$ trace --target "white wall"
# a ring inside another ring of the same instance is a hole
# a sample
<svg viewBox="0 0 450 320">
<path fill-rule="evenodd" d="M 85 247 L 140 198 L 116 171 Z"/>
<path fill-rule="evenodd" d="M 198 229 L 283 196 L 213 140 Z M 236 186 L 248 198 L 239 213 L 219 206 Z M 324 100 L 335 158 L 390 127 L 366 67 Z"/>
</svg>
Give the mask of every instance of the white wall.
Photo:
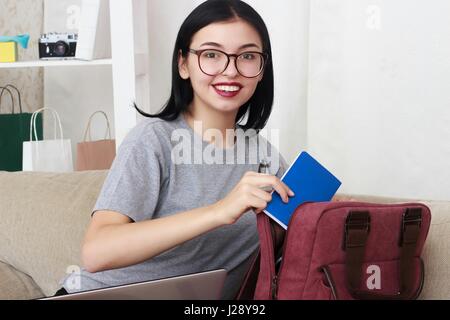
<svg viewBox="0 0 450 320">
<path fill-rule="evenodd" d="M 72 140 L 72 151 L 74 163 L 76 152 L 76 144 L 82 141 L 89 118 L 95 111 L 102 110 L 108 115 L 111 127 L 111 132 L 113 139 L 115 133 L 113 104 L 112 83 L 112 75 L 111 66 L 97 66 L 93 67 L 69 67 L 47 68 L 45 71 L 45 93 L 44 106 L 56 109 L 61 119 L 64 132 L 64 136 Z M 93 140 L 100 140 L 105 138 L 106 124 L 104 117 L 97 115 L 92 119 L 91 131 Z M 53 122 L 51 116 L 46 116 L 47 121 L 45 126 L 47 138 L 52 137 L 53 133 Z"/>
<path fill-rule="evenodd" d="M 257 10 L 266 22 L 272 42 L 275 82 L 275 98 L 273 110 L 267 129 L 278 129 L 280 142 L 279 149 L 288 163 L 294 161 L 299 152 L 305 149 L 307 144 L 306 136 L 307 128 L 307 106 L 308 49 L 309 33 L 309 0 L 294 0 L 272 1 L 251 0 L 247 2 Z M 269 141 L 275 143 L 268 135 Z"/>
<path fill-rule="evenodd" d="M 323 0 L 312 3 L 311 11 L 309 104 L 308 109 L 308 148 L 324 162 L 344 181 L 341 191 L 362 194 L 371 194 L 412 198 L 450 200 L 450 30 L 450 2 L 446 0 L 423 1 L 419 0 Z"/>
<path fill-rule="evenodd" d="M 173 0 L 151 0 L 148 6 L 148 31 L 146 35 L 140 35 L 149 37 L 149 67 L 151 76 L 150 79 L 150 113 L 157 113 L 163 106 L 170 96 L 172 57 L 176 38 L 179 28 L 186 17 L 201 1 L 187 0 L 183 1 Z"/>
<path fill-rule="evenodd" d="M 252 0 L 247 2 L 253 6 L 265 20 L 271 36 L 275 74 L 275 97 L 274 110 L 267 128 L 280 130 L 280 150 L 288 162 L 293 161 L 297 153 L 306 146 L 306 104 L 307 82 L 307 56 L 309 0 L 283 0 L 283 5 L 275 1 Z M 150 90 L 151 112 L 156 113 L 164 104 L 170 95 L 171 75 L 171 60 L 177 33 L 182 23 L 187 16 L 201 1 L 153 0 L 149 2 L 149 30 L 148 34 L 150 41 Z M 269 133 L 268 138 L 272 138 Z"/>
</svg>

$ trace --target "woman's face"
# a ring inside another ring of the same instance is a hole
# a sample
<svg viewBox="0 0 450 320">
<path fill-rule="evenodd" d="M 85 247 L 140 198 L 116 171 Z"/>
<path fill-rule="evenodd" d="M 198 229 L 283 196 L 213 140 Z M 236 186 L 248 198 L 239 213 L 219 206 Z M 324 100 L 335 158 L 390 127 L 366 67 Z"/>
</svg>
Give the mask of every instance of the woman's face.
<svg viewBox="0 0 450 320">
<path fill-rule="evenodd" d="M 234 57 L 230 57 L 230 62 L 226 70 L 215 76 L 207 75 L 200 69 L 197 55 L 190 52 L 185 60 L 180 55 L 179 64 L 179 70 L 180 76 L 184 79 L 190 79 L 194 92 L 194 106 L 199 107 L 212 108 L 218 111 L 237 113 L 240 107 L 246 103 L 251 98 L 255 91 L 258 84 L 262 79 L 263 73 L 254 78 L 247 78 L 243 76 L 237 71 Z M 194 35 L 190 48 L 194 50 L 215 49 L 222 51 L 229 54 L 240 54 L 246 52 L 263 52 L 262 41 L 256 29 L 246 22 L 241 20 L 233 20 L 231 21 L 214 23 L 207 26 L 200 30 Z"/>
</svg>

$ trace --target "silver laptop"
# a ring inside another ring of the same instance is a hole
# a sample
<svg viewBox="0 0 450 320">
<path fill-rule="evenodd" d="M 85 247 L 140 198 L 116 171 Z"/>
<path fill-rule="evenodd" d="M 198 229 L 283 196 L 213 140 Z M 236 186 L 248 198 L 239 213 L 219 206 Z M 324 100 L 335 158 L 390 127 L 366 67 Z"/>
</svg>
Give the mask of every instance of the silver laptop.
<svg viewBox="0 0 450 320">
<path fill-rule="evenodd" d="M 227 272 L 223 269 L 204 272 L 181 276 L 126 285 L 76 293 L 60 296 L 44 298 L 38 300 L 220 300 Z"/>
</svg>

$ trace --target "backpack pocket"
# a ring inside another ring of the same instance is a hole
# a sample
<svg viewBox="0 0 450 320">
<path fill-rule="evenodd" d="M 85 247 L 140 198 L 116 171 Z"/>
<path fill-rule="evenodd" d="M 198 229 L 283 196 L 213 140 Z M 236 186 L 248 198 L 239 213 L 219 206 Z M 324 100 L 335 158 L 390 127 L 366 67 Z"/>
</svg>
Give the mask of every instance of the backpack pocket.
<svg viewBox="0 0 450 320">
<path fill-rule="evenodd" d="M 400 266 L 400 260 L 368 262 L 363 263 L 362 268 L 360 285 L 358 292 L 370 299 L 392 300 L 401 299 L 400 294 L 405 288 L 400 288 L 401 279 Z M 361 297 L 355 297 L 349 289 L 346 272 L 346 265 L 344 264 L 332 264 L 321 267 L 321 271 L 324 273 L 326 281 L 324 285 L 329 287 L 331 292 L 335 295 L 336 299 L 343 300 L 353 299 Z M 409 287 L 412 288 L 408 294 L 408 299 L 416 299 L 420 294 L 422 290 L 424 281 L 424 265 L 421 258 L 415 257 L 411 266 L 413 269 Z M 318 291 L 324 290 L 319 285 Z"/>
</svg>

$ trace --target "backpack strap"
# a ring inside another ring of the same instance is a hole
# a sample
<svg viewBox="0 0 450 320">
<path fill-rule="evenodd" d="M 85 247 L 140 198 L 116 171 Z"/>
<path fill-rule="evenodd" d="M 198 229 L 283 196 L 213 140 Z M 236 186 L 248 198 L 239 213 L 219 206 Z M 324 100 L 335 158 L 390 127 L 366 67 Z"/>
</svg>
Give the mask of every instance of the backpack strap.
<svg viewBox="0 0 450 320">
<path fill-rule="evenodd" d="M 283 229 L 275 222 L 262 212 L 257 218 L 258 220 L 258 226 L 260 241 L 260 249 L 253 261 L 249 270 L 246 275 L 238 295 L 237 295 L 236 300 L 250 300 L 254 299 L 258 280 L 260 273 L 261 264 L 264 264 L 262 278 L 268 279 L 275 275 L 263 275 L 269 272 L 270 268 L 267 266 L 277 259 L 280 258 L 283 250 L 286 231 Z M 268 287 L 264 287 L 264 291 L 270 291 L 272 296 L 272 291 L 276 288 Z M 265 232 L 261 234 L 262 230 L 266 230 L 267 226 L 270 228 L 270 233 Z M 272 251 L 273 260 L 271 257 L 268 250 Z M 261 261 L 261 253 L 266 258 Z M 276 274 L 277 270 L 275 265 L 274 269 Z M 270 242 L 272 243 L 272 249 L 270 248 Z M 271 280 L 270 286 L 273 284 Z"/>
<path fill-rule="evenodd" d="M 399 293 L 395 295 L 386 295 L 365 291 L 358 290 L 361 280 L 362 267 L 367 239 L 370 231 L 370 214 L 366 211 L 362 211 L 350 212 L 346 220 L 344 236 L 344 248 L 346 251 L 346 266 L 347 284 L 350 294 L 356 299 L 368 299 L 372 300 L 381 299 L 401 300 L 405 299 L 409 299 L 414 296 L 413 287 L 413 270 L 412 266 L 420 233 L 422 218 L 422 212 L 421 208 L 408 208 L 403 216 L 400 240 L 399 244 L 401 248 L 400 257 Z M 420 266 L 423 282 L 423 263 Z"/>
<path fill-rule="evenodd" d="M 345 225 L 343 245 L 346 252 L 346 273 L 348 284 L 350 291 L 357 291 L 353 288 L 359 288 L 359 284 L 361 279 L 362 270 L 362 266 L 364 258 L 366 242 L 370 231 L 370 215 L 368 211 L 353 211 L 348 214 Z"/>
<path fill-rule="evenodd" d="M 259 274 L 254 297 L 255 300 L 269 300 L 275 298 L 273 292 L 274 288 L 272 287 L 274 278 L 276 276 L 275 271 L 275 247 L 274 243 L 273 230 L 270 222 L 270 218 L 266 214 L 262 213 L 257 215 L 257 223 L 260 242 L 260 263 Z"/>
</svg>

